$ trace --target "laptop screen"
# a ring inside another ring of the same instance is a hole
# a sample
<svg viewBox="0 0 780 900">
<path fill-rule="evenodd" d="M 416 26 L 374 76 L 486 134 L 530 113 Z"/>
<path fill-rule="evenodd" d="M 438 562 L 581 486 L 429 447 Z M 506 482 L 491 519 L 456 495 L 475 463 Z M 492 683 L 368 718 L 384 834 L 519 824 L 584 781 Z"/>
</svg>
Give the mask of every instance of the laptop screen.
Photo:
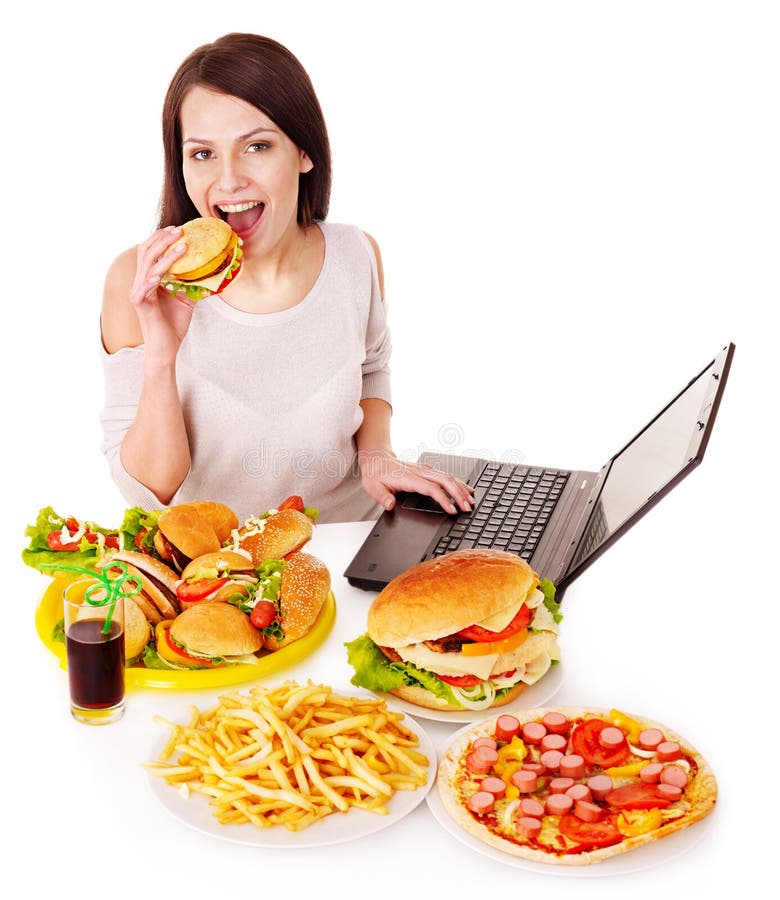
<svg viewBox="0 0 780 900">
<path fill-rule="evenodd" d="M 564 581 L 579 573 L 701 461 L 724 385 L 733 350 L 731 344 L 681 392 L 663 411 L 604 466 L 600 474 L 600 490 L 588 522 Z"/>
</svg>

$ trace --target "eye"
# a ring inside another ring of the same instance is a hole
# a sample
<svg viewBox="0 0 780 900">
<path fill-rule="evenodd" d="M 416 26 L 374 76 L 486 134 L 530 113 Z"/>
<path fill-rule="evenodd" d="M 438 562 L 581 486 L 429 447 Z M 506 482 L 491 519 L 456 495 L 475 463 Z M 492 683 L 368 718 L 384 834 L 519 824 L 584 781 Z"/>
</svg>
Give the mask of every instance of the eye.
<svg viewBox="0 0 780 900">
<path fill-rule="evenodd" d="M 191 154 L 191 158 L 198 160 L 205 160 L 211 158 L 212 154 L 212 151 L 205 149 L 202 149 L 195 151 Z"/>
<path fill-rule="evenodd" d="M 248 152 L 258 152 L 269 149 L 270 145 L 265 142 L 258 141 L 251 144 L 247 147 Z"/>
</svg>

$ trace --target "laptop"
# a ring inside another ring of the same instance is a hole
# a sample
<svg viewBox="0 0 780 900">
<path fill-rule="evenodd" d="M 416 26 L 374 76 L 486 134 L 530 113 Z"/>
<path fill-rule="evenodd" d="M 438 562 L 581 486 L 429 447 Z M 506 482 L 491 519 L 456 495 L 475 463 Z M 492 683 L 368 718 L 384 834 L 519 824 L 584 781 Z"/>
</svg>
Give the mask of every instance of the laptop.
<svg viewBox="0 0 780 900">
<path fill-rule="evenodd" d="M 507 550 L 525 559 L 538 574 L 556 585 L 556 599 L 560 600 L 567 587 L 702 461 L 727 380 L 735 348 L 731 342 L 634 437 L 596 472 L 543 467 L 430 452 L 422 453 L 418 460 L 448 472 L 474 487 L 474 507 L 469 513 L 448 514 L 426 495 L 398 493 L 394 510 L 383 512 L 344 573 L 351 586 L 377 592 L 398 575 L 421 561 L 460 549 L 477 547 Z"/>
</svg>

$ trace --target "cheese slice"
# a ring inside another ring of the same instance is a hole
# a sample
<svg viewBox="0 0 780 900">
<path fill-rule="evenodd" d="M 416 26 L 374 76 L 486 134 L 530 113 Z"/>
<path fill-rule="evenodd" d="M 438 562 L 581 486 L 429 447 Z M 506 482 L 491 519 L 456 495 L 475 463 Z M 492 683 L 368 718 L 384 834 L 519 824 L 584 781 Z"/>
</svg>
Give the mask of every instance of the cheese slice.
<svg viewBox="0 0 780 900">
<path fill-rule="evenodd" d="M 197 284 L 197 286 L 205 288 L 214 293 L 219 287 L 234 263 L 239 252 L 239 245 L 235 246 L 230 263 L 214 275 L 206 278 L 199 278 L 194 280 Z M 182 284 L 188 284 L 191 282 L 181 281 Z"/>
<path fill-rule="evenodd" d="M 545 654 L 554 659 L 561 658 L 555 636 L 548 632 L 530 633 L 524 643 L 514 650 L 506 653 L 472 657 L 466 657 L 462 653 L 450 652 L 443 653 L 434 651 L 423 644 L 413 644 L 395 649 L 404 661 L 409 662 L 420 668 L 443 675 L 456 676 L 471 674 L 478 676 L 482 680 L 487 680 L 494 671 L 500 673 L 531 664 L 538 656 Z"/>
<path fill-rule="evenodd" d="M 517 614 L 524 601 L 520 600 L 505 609 L 500 611 L 481 621 L 475 624 L 481 627 L 494 632 L 498 632 L 503 631 Z"/>
<path fill-rule="evenodd" d="M 412 663 L 419 668 L 428 670 L 442 675 L 457 676 L 468 674 L 473 674 L 484 680 L 488 679 L 498 658 L 499 654 L 493 654 L 476 657 L 464 657 L 462 653 L 449 652 L 445 653 L 433 651 L 423 644 L 414 644 L 396 649 L 403 660 Z"/>
<path fill-rule="evenodd" d="M 532 631 L 547 631 L 556 634 L 560 633 L 558 625 L 555 621 L 554 616 L 546 606 L 542 604 L 537 607 L 532 620 L 529 626 Z"/>
<path fill-rule="evenodd" d="M 544 675 L 545 675 L 551 666 L 552 660 L 549 654 L 545 653 L 528 662 L 526 666 L 525 671 L 520 680 L 528 685 L 533 685 Z"/>
</svg>

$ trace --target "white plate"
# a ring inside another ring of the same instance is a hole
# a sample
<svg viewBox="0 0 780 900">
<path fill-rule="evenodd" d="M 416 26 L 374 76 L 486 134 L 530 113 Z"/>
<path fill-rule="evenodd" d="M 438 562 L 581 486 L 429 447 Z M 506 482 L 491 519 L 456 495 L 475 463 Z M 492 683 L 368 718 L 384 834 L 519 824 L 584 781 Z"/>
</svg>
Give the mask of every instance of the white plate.
<svg viewBox="0 0 780 900">
<path fill-rule="evenodd" d="M 465 723 L 475 723 L 497 715 L 499 711 L 505 713 L 543 706 L 558 692 L 563 680 L 563 665 L 560 663 L 551 667 L 545 675 L 533 685 L 527 688 L 511 703 L 499 708 L 488 708 L 484 710 L 463 710 L 447 711 L 428 709 L 416 705 L 390 694 L 377 693 L 377 695 L 389 700 L 400 710 L 414 717 L 442 722 Z"/>
<path fill-rule="evenodd" d="M 260 829 L 250 823 L 222 825 L 213 817 L 207 796 L 192 793 L 187 799 L 161 777 L 149 773 L 148 777 L 152 793 L 169 813 L 191 828 L 214 837 L 236 843 L 269 848 L 307 848 L 323 846 L 349 841 L 377 832 L 392 825 L 407 815 L 421 803 L 430 790 L 436 775 L 436 749 L 420 724 L 405 715 L 404 724 L 418 736 L 419 745 L 416 749 L 430 760 L 426 785 L 413 791 L 397 791 L 387 803 L 389 814 L 381 815 L 360 809 L 351 809 L 345 814 L 332 814 L 298 832 L 292 832 L 282 826 L 275 826 Z M 343 696 L 376 696 L 357 688 L 351 687 L 346 689 L 335 689 Z M 150 760 L 156 760 L 166 743 L 167 732 L 153 749 Z M 402 713 L 393 702 L 387 702 L 388 708 Z"/>
<path fill-rule="evenodd" d="M 626 874 L 647 869 L 666 862 L 690 850 L 705 836 L 711 826 L 715 811 L 686 828 L 645 845 L 599 862 L 587 865 L 564 865 L 552 863 L 542 863 L 524 859 L 502 851 L 485 843 L 455 822 L 447 811 L 442 801 L 438 788 L 434 788 L 427 796 L 427 804 L 434 817 L 445 830 L 462 843 L 481 854 L 501 863 L 540 874 L 561 876 L 598 877 Z M 449 748 L 462 734 L 470 729 L 467 725 L 451 736 L 441 748 L 436 760 L 441 761 Z M 504 708 L 492 711 L 494 716 L 504 712 Z"/>
</svg>

